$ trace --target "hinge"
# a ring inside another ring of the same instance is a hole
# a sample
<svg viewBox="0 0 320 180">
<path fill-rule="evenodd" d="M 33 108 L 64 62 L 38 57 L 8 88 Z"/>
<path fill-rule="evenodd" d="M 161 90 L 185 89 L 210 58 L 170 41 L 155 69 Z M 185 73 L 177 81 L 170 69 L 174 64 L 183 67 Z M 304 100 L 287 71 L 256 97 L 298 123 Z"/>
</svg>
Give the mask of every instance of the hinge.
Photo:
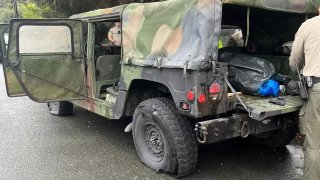
<svg viewBox="0 0 320 180">
<path fill-rule="evenodd" d="M 187 69 L 191 60 L 191 55 L 189 55 L 189 59 L 187 60 L 186 61 L 184 65 L 183 72 L 183 77 L 186 78 L 187 76 Z"/>
<path fill-rule="evenodd" d="M 17 60 L 13 62 L 13 64 L 16 68 L 18 66 L 21 60 L 21 56 L 19 56 Z"/>
<path fill-rule="evenodd" d="M 127 64 L 131 65 L 133 61 L 133 58 L 132 57 L 128 57 L 127 62 Z"/>
<path fill-rule="evenodd" d="M 156 64 L 157 68 L 161 69 L 161 65 L 162 65 L 163 58 L 161 56 L 156 59 Z"/>
<path fill-rule="evenodd" d="M 77 57 L 79 58 L 75 58 L 75 61 L 79 63 L 80 63 L 84 60 L 83 59 L 82 57 Z"/>
</svg>

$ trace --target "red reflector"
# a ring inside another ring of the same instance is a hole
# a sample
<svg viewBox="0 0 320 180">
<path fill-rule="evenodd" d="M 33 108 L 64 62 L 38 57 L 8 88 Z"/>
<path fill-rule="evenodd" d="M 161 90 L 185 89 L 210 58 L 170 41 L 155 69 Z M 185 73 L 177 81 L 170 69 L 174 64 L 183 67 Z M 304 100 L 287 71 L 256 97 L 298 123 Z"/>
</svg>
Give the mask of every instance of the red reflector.
<svg viewBox="0 0 320 180">
<path fill-rule="evenodd" d="M 194 92 L 191 90 L 187 92 L 187 97 L 188 101 L 194 101 L 195 97 Z"/>
<path fill-rule="evenodd" d="M 204 93 L 201 93 L 198 98 L 198 102 L 201 104 L 205 103 L 206 101 L 206 97 Z"/>
<path fill-rule="evenodd" d="M 185 110 L 190 110 L 190 107 L 188 103 L 182 103 L 182 109 Z"/>
<path fill-rule="evenodd" d="M 220 92 L 221 89 L 220 84 L 216 83 L 212 83 L 209 89 L 209 93 L 212 95 L 214 95 Z"/>
</svg>

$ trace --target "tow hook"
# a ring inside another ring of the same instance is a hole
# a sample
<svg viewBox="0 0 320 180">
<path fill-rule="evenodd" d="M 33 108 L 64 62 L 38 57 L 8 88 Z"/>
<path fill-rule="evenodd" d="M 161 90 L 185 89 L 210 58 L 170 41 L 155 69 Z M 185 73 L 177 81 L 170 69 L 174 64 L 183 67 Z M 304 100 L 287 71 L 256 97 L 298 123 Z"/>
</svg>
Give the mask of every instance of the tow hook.
<svg viewBox="0 0 320 180">
<path fill-rule="evenodd" d="M 243 121 L 240 131 L 240 134 L 242 138 L 246 138 L 250 135 L 250 131 L 249 126 L 247 121 Z"/>
<path fill-rule="evenodd" d="M 195 126 L 196 136 L 197 139 L 200 143 L 205 144 L 207 141 L 207 136 L 208 134 L 207 127 L 201 126 L 200 122 L 199 124 L 198 122 Z"/>
</svg>

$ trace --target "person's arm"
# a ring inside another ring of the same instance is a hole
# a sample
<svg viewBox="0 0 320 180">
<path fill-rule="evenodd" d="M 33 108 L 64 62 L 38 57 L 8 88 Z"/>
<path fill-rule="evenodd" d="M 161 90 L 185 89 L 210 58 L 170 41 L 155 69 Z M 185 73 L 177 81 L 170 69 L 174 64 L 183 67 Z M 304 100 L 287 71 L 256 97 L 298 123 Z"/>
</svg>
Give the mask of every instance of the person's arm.
<svg viewBox="0 0 320 180">
<path fill-rule="evenodd" d="M 297 33 L 296 34 L 294 42 L 292 48 L 291 57 L 290 55 L 289 63 L 290 67 L 293 72 L 297 72 L 297 65 L 300 71 L 301 70 L 302 70 L 305 57 L 304 50 L 304 49 L 305 31 L 303 25 L 299 28 L 299 29 Z"/>
<path fill-rule="evenodd" d="M 115 42 L 114 38 L 113 40 L 113 35 L 111 29 L 108 33 L 108 40 L 112 42 L 113 45 Z"/>
</svg>

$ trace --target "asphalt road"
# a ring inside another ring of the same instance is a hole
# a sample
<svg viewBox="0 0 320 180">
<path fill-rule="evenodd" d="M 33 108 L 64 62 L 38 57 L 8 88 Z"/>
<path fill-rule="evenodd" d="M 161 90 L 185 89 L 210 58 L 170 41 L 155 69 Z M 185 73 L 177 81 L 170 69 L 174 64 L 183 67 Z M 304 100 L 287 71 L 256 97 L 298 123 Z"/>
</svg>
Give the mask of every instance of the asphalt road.
<svg viewBox="0 0 320 180">
<path fill-rule="evenodd" d="M 131 134 L 127 134 L 123 131 L 129 121 L 116 121 L 108 120 L 100 116 L 77 107 L 74 110 L 74 116 L 68 117 L 58 117 L 49 115 L 46 104 L 38 104 L 26 97 L 12 98 L 7 98 L 1 64 L 0 67 L 0 179 L 101 179 L 127 179 L 131 180 L 138 179 L 173 179 L 167 174 L 157 174 L 140 163 L 135 150 Z M 255 179 L 259 180 L 280 179 L 289 180 L 300 179 L 302 175 L 303 155 L 301 147 L 292 145 L 281 151 L 270 149 L 249 143 L 239 139 L 200 147 L 200 156 L 197 171 L 184 179 L 205 179 L 228 180 Z"/>
</svg>

